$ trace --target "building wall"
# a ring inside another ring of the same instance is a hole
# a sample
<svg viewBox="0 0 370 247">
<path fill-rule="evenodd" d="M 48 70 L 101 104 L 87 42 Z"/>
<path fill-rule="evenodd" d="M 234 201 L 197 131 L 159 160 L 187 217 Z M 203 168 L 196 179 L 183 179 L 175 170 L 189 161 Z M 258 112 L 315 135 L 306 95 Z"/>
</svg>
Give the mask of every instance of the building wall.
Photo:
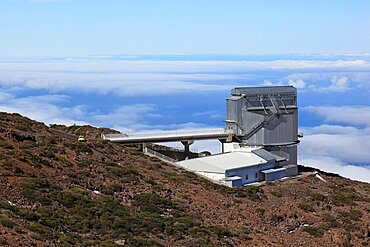
<svg viewBox="0 0 370 247">
<path fill-rule="evenodd" d="M 268 151 L 279 156 L 283 157 L 287 159 L 287 161 L 283 162 L 280 163 L 281 166 L 288 165 L 293 164 L 291 165 L 296 165 L 297 163 L 297 146 L 295 145 L 289 145 L 291 146 L 275 147 L 265 147 Z"/>
<path fill-rule="evenodd" d="M 227 123 L 225 128 L 229 129 L 231 128 L 235 130 L 235 134 L 241 138 L 257 125 L 265 120 L 270 119 L 268 124 L 247 140 L 243 140 L 250 145 L 270 145 L 296 142 L 298 138 L 298 110 L 293 108 L 287 110 L 285 106 L 296 106 L 296 89 L 289 87 L 273 87 L 269 88 L 237 88 L 232 91 L 232 96 L 227 99 L 227 120 L 234 121 L 236 123 Z M 276 111 L 274 105 L 279 107 L 280 117 L 275 116 L 271 117 L 274 113 L 270 111 Z M 241 95 L 236 95 L 240 93 Z"/>
<path fill-rule="evenodd" d="M 223 173 L 215 173 L 205 172 L 201 172 L 195 171 L 195 173 L 200 174 L 198 175 L 204 176 L 210 179 L 217 181 L 219 181 L 225 178 L 225 174 Z"/>
<path fill-rule="evenodd" d="M 268 161 L 267 163 L 258 165 L 245 167 L 241 168 L 233 169 L 226 170 L 225 175 L 227 177 L 238 176 L 242 178 L 242 184 L 256 182 L 260 181 L 260 176 L 259 172 L 262 170 L 270 169 L 275 167 L 275 162 L 273 161 Z M 248 174 L 248 179 L 247 177 Z"/>
<path fill-rule="evenodd" d="M 240 178 L 239 180 L 227 181 L 225 181 L 225 184 L 230 187 L 237 188 L 242 187 L 243 185 L 242 181 Z"/>
<path fill-rule="evenodd" d="M 298 173 L 298 166 L 296 165 L 290 165 L 285 167 L 286 169 L 287 176 L 296 176 Z"/>
<path fill-rule="evenodd" d="M 226 123 L 226 129 L 233 129 L 237 135 L 241 135 L 242 134 L 242 130 L 239 126 L 239 125 L 242 121 L 242 110 L 241 112 L 243 102 L 242 97 L 240 97 L 232 96 L 232 97 L 226 99 L 227 116 L 227 120 L 233 121 L 235 123 L 227 122 Z"/>
<path fill-rule="evenodd" d="M 287 176 L 287 172 L 285 168 L 284 170 L 276 171 L 277 172 L 266 173 L 265 176 L 265 180 L 266 182 L 271 181 L 277 180 Z"/>
</svg>

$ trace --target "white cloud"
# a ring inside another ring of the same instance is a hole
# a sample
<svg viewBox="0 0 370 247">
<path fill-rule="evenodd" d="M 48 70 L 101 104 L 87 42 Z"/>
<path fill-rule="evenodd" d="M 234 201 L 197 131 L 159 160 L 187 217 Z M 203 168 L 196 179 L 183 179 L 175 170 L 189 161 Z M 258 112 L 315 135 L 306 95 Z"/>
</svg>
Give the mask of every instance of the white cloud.
<svg viewBox="0 0 370 247">
<path fill-rule="evenodd" d="M 303 110 L 311 112 L 321 117 L 323 117 L 325 122 L 337 123 L 341 123 L 355 125 L 361 125 L 370 126 L 370 106 L 310 106 L 302 108 Z"/>
<path fill-rule="evenodd" d="M 370 150 L 370 128 L 359 129 L 351 126 L 327 125 L 321 125 L 314 127 L 306 127 L 299 129 L 305 133 L 305 135 L 298 147 L 299 151 L 299 162 L 305 165 L 315 167 L 328 172 L 333 172 L 352 179 L 370 182 L 370 152 L 367 151 Z M 366 167 L 359 167 L 360 164 Z"/>
<path fill-rule="evenodd" d="M 328 90 L 332 91 L 341 92 L 347 91 L 349 88 L 349 81 L 348 77 L 344 76 L 339 76 L 341 77 L 335 76 L 331 79 L 331 83 L 332 83 L 328 88 Z"/>
<path fill-rule="evenodd" d="M 300 79 L 299 79 L 295 81 L 294 80 L 290 80 L 289 79 L 288 84 L 293 86 L 299 89 L 301 89 L 305 88 L 306 84 L 304 80 Z"/>
<path fill-rule="evenodd" d="M 197 112 L 193 114 L 194 117 L 203 116 L 207 116 L 211 119 L 222 119 L 222 121 L 225 117 L 225 115 L 221 113 L 220 112 L 215 110 L 210 110 L 212 111 Z"/>
<path fill-rule="evenodd" d="M 54 123 L 60 123 L 70 125 L 75 123 L 78 124 L 86 124 L 86 122 L 82 120 L 76 120 L 79 119 L 83 119 L 84 111 L 83 106 L 79 105 L 71 107 L 62 107 L 57 105 L 62 103 L 69 99 L 69 97 L 64 95 L 44 95 L 42 96 L 32 96 L 17 98 L 13 96 L 9 96 L 7 99 L 2 101 L 0 107 L 0 111 L 8 112 L 13 113 L 19 113 L 32 119 L 43 122 L 47 124 Z"/>
<path fill-rule="evenodd" d="M 283 78 L 285 80 L 303 80 L 309 83 L 308 89 L 311 89 L 311 91 L 320 92 L 338 92 L 342 93 L 350 90 L 351 89 L 364 90 L 369 91 L 370 87 L 370 72 L 367 70 L 355 69 L 351 70 L 339 72 L 334 70 L 312 72 L 298 73 L 293 73 L 288 75 Z"/>
<path fill-rule="evenodd" d="M 319 156 L 335 157 L 340 160 L 344 162 L 355 164 L 370 164 L 370 152 L 367 150 L 370 150 L 370 132 L 368 128 L 363 130 L 359 129 L 352 132 L 344 133 L 341 131 L 335 134 L 333 129 L 331 134 L 325 133 L 326 132 L 305 135 L 299 147 L 300 152 L 305 155 L 308 155 L 312 157 Z"/>
<path fill-rule="evenodd" d="M 307 156 L 301 155 L 298 162 L 304 165 L 309 166 L 320 169 L 320 170 L 333 173 L 338 174 L 344 177 L 359 181 L 368 182 L 370 183 L 370 170 L 369 168 L 350 165 L 332 157 L 322 156 Z"/>
<path fill-rule="evenodd" d="M 306 134 L 310 135 L 319 134 L 360 134 L 360 130 L 356 128 L 351 126 L 347 126 L 333 125 L 323 124 L 323 125 L 312 127 L 300 127 L 300 131 L 302 131 Z M 366 130 L 368 129 L 363 129 Z"/>
<path fill-rule="evenodd" d="M 286 83 L 281 82 L 283 81 L 273 82 L 269 80 L 263 80 L 261 84 L 261 86 L 280 86 L 289 85 Z"/>
<path fill-rule="evenodd" d="M 353 179 L 370 182 L 370 127 L 370 106 L 311 106 L 304 109 L 324 118 L 324 122 L 349 124 L 354 126 L 350 126 L 330 125 L 326 124 L 313 127 L 305 127 L 299 129 L 306 134 L 299 146 L 299 158 L 301 163 L 309 166 L 313 166 L 325 171 L 337 173 L 343 176 Z M 367 126 L 363 128 L 356 128 L 356 126 Z M 367 167 L 359 167 L 356 165 L 363 165 Z"/>
<path fill-rule="evenodd" d="M 13 95 L 8 93 L 0 92 L 0 102 L 2 102 L 10 99 L 13 98 Z"/>
</svg>

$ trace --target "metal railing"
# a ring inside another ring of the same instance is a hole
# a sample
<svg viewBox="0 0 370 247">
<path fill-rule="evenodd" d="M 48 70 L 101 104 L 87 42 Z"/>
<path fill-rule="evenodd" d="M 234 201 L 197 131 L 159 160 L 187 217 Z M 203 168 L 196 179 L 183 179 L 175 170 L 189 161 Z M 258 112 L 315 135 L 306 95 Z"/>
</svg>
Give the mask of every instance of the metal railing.
<svg viewBox="0 0 370 247">
<path fill-rule="evenodd" d="M 150 149 L 146 147 L 144 149 L 144 153 L 149 155 L 152 156 L 156 157 L 160 159 L 174 164 L 178 161 L 162 154 L 153 150 Z"/>
</svg>

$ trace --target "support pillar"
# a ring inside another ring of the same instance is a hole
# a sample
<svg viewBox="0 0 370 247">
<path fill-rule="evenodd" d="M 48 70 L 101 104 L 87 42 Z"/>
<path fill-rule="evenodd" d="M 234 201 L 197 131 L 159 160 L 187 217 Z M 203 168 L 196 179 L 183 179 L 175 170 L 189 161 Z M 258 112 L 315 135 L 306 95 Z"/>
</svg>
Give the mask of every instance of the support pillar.
<svg viewBox="0 0 370 247">
<path fill-rule="evenodd" d="M 146 149 L 146 145 L 147 144 L 144 143 L 140 144 L 140 147 L 143 153 L 145 153 Z"/>
<path fill-rule="evenodd" d="M 218 139 L 221 143 L 221 148 L 223 154 L 224 152 L 224 143 L 228 142 L 227 141 L 227 139 Z"/>
<path fill-rule="evenodd" d="M 180 142 L 184 145 L 185 155 L 185 160 L 190 158 L 190 145 L 194 143 L 194 141 L 192 140 L 188 140 L 186 141 L 182 141 Z"/>
</svg>

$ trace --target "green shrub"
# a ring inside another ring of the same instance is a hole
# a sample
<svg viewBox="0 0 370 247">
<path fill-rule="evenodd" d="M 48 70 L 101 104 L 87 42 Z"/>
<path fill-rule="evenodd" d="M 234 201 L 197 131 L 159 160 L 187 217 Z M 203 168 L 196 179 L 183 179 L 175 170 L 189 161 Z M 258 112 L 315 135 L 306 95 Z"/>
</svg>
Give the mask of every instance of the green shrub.
<svg viewBox="0 0 370 247">
<path fill-rule="evenodd" d="M 113 163 L 110 163 L 106 168 L 108 172 L 118 177 L 124 177 L 128 179 L 128 180 L 132 180 L 136 179 L 139 174 L 137 170 L 131 165 L 127 165 L 123 166 Z"/>
<path fill-rule="evenodd" d="M 7 209 L 7 210 L 11 210 L 11 212 L 14 207 L 15 206 L 13 206 L 6 201 L 0 201 L 0 208 Z"/>
<path fill-rule="evenodd" d="M 282 192 L 279 190 L 272 189 L 271 192 L 271 194 L 275 196 L 276 197 L 282 197 Z"/>
<path fill-rule="evenodd" d="M 220 226 L 213 226 L 212 229 L 215 234 L 221 239 L 231 237 L 233 235 L 231 231 L 228 227 Z"/>
<path fill-rule="evenodd" d="M 310 199 L 313 201 L 317 201 L 321 202 L 325 200 L 326 198 L 326 196 L 318 193 L 314 193 L 310 195 Z"/>
<path fill-rule="evenodd" d="M 350 211 L 351 219 L 355 221 L 360 221 L 361 218 L 363 214 L 362 212 L 356 209 L 350 209 Z"/>
<path fill-rule="evenodd" d="M 339 225 L 339 224 L 335 217 L 328 213 L 324 213 L 321 218 L 322 218 L 323 222 L 325 222 L 327 227 L 330 228 L 334 227 L 338 227 Z"/>
<path fill-rule="evenodd" d="M 50 200 L 47 199 L 47 197 L 43 196 L 42 193 L 46 193 L 57 189 L 57 187 L 53 185 L 49 184 L 49 183 L 46 179 L 34 178 L 28 178 L 24 179 L 21 185 L 21 187 L 22 195 L 27 199 L 34 202 L 44 200 L 49 202 Z"/>
<path fill-rule="evenodd" d="M 0 141 L 0 147 L 4 147 L 3 148 L 11 150 L 15 148 L 10 144 L 4 141 Z"/>
<path fill-rule="evenodd" d="M 299 208 L 306 212 L 315 212 L 315 209 L 310 205 L 308 204 L 302 203 L 298 205 Z"/>
<path fill-rule="evenodd" d="M 93 151 L 89 145 L 88 143 L 78 142 L 64 142 L 64 145 L 69 148 L 76 151 L 76 153 L 86 153 L 90 154 L 94 152 Z"/>
<path fill-rule="evenodd" d="M 55 229 L 60 226 L 64 226 L 68 225 L 68 215 L 65 211 L 61 209 L 45 207 L 42 207 L 37 210 L 37 214 L 40 218 L 40 222 L 44 225 L 53 229 Z"/>
<path fill-rule="evenodd" d="M 21 168 L 17 166 L 16 168 L 15 166 L 14 172 L 15 174 L 20 175 L 24 174 L 24 172 Z"/>
<path fill-rule="evenodd" d="M 250 229 L 247 227 L 243 226 L 239 226 L 235 228 L 234 227 L 233 234 L 233 235 L 242 237 L 245 240 L 249 240 L 252 238 L 248 235 L 250 234 Z"/>
<path fill-rule="evenodd" d="M 168 226 L 166 229 L 166 233 L 170 235 L 180 235 L 189 232 L 190 229 L 194 229 L 194 227 L 198 227 L 198 229 L 201 225 L 200 222 L 197 221 L 187 217 L 176 217 L 172 219 L 167 219 L 166 224 Z"/>
<path fill-rule="evenodd" d="M 84 168 L 85 168 L 92 164 L 94 162 L 91 160 L 82 160 L 84 161 L 80 161 L 77 165 L 79 166 L 77 167 Z"/>
<path fill-rule="evenodd" d="M 136 195 L 134 199 L 135 199 L 135 201 L 134 205 L 138 207 L 140 207 L 141 211 L 144 211 L 154 213 L 159 213 L 163 212 L 166 208 L 169 208 L 173 206 L 172 202 L 170 200 L 163 198 L 156 194 L 150 193 L 141 193 L 143 194 Z"/>
<path fill-rule="evenodd" d="M 12 162 L 8 160 L 4 160 L 2 163 L 3 166 L 10 169 L 14 167 L 14 166 L 13 162 Z"/>
<path fill-rule="evenodd" d="M 102 193 L 110 195 L 112 195 L 117 192 L 121 192 L 123 190 L 122 185 L 114 183 L 115 184 L 111 184 L 106 186 L 102 189 Z"/>
<path fill-rule="evenodd" d="M 345 187 L 342 187 L 336 188 L 336 186 L 332 194 L 332 203 L 337 206 L 354 205 L 355 205 L 355 200 L 358 199 L 355 191 Z"/>
<path fill-rule="evenodd" d="M 0 215 L 0 224 L 4 226 L 4 227 L 11 228 L 15 227 L 17 224 L 11 220 L 5 215 Z"/>
<path fill-rule="evenodd" d="M 145 178 L 144 181 L 149 184 L 153 186 L 158 184 L 157 183 L 153 178 Z"/>
<path fill-rule="evenodd" d="M 4 247 L 7 243 L 6 239 L 5 239 L 2 237 L 0 237 L 0 245 L 4 245 Z"/>
<path fill-rule="evenodd" d="M 189 229 L 188 228 L 188 233 L 193 237 L 197 239 L 199 238 L 203 239 L 202 240 L 203 243 L 205 239 L 207 244 L 210 240 L 211 233 L 212 229 L 203 225 L 198 225 L 200 226 L 195 226 Z"/>
<path fill-rule="evenodd" d="M 77 178 L 78 177 L 76 173 L 70 172 L 66 174 L 68 175 L 67 176 L 70 178 Z"/>
<path fill-rule="evenodd" d="M 354 209 L 350 209 L 350 211 L 348 212 L 343 211 L 339 211 L 339 215 L 343 220 L 348 221 L 359 221 L 363 215 L 361 211 Z"/>
<path fill-rule="evenodd" d="M 32 223 L 34 224 L 26 225 L 26 228 L 33 232 L 37 234 L 37 238 L 42 239 L 49 239 L 53 238 L 53 231 L 48 227 L 42 225 L 38 223 Z"/>
<path fill-rule="evenodd" d="M 263 198 L 263 194 L 264 192 L 262 188 L 257 186 L 250 185 L 242 188 L 236 189 L 233 190 L 235 191 L 234 193 L 236 197 L 246 197 L 253 200 L 258 201 L 262 200 Z"/>
<path fill-rule="evenodd" d="M 37 155 L 31 155 L 31 161 L 32 165 L 36 167 L 37 168 L 41 168 L 42 165 L 44 165 L 48 167 L 52 167 L 52 164 L 47 160 Z"/>
<path fill-rule="evenodd" d="M 31 221 L 38 221 L 40 218 L 40 216 L 36 213 L 29 209 L 25 208 L 20 208 L 22 209 L 18 209 L 14 211 L 16 214 L 25 219 Z"/>
<path fill-rule="evenodd" d="M 140 212 L 142 213 L 136 213 L 132 215 L 125 220 L 125 223 L 122 218 L 120 222 L 125 224 L 120 227 L 125 226 L 126 226 L 126 229 L 121 229 L 125 232 L 130 231 L 128 232 L 132 232 L 133 235 L 139 235 L 143 233 L 143 232 L 150 233 L 161 233 L 165 232 L 166 226 L 166 219 L 163 217 L 161 217 L 157 214 L 145 212 Z"/>
<path fill-rule="evenodd" d="M 323 235 L 323 231 L 320 229 L 316 228 L 312 226 L 306 226 L 303 228 L 303 232 L 304 231 L 313 236 L 314 236 L 318 237 Z"/>
<path fill-rule="evenodd" d="M 266 210 L 263 208 L 257 208 L 256 210 L 257 214 L 261 215 L 265 215 L 264 214 Z"/>
<path fill-rule="evenodd" d="M 129 241 L 129 245 L 135 247 L 140 247 L 144 246 L 151 247 L 157 247 L 164 246 L 153 240 L 153 239 L 141 237 L 137 236 L 138 237 L 135 237 Z"/>
<path fill-rule="evenodd" d="M 39 154 L 42 156 L 50 159 L 55 159 L 56 161 L 57 157 L 55 155 L 53 150 L 47 150 Z"/>
</svg>

